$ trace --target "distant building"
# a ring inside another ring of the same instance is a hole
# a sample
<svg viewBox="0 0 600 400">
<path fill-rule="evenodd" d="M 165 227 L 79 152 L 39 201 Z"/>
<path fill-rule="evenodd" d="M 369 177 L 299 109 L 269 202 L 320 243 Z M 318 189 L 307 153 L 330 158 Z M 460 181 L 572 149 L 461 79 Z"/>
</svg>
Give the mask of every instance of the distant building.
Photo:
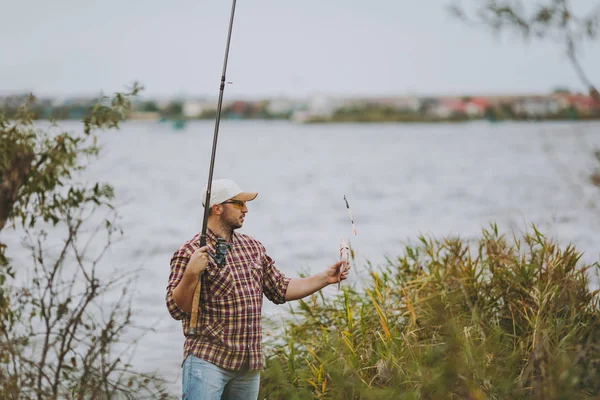
<svg viewBox="0 0 600 400">
<path fill-rule="evenodd" d="M 439 100 L 435 103 L 431 105 L 428 111 L 428 114 L 436 118 L 444 119 L 456 115 L 467 115 L 467 106 L 465 102 L 459 98 L 444 98 Z"/>
<path fill-rule="evenodd" d="M 465 109 L 465 113 L 470 117 L 481 117 L 485 115 L 485 113 L 491 105 L 491 101 L 489 99 L 482 97 L 473 97 L 466 101 Z"/>
<path fill-rule="evenodd" d="M 563 109 L 571 108 L 575 109 L 579 113 L 585 115 L 600 111 L 600 107 L 591 96 L 580 94 L 556 94 L 554 97 Z"/>
<path fill-rule="evenodd" d="M 537 96 L 535 97 L 522 98 L 517 100 L 513 103 L 513 110 L 518 114 L 525 115 L 531 117 L 542 117 L 558 113 L 562 109 L 559 101 L 551 97 Z"/>
<path fill-rule="evenodd" d="M 198 118 L 205 108 L 204 102 L 198 101 L 188 100 L 183 103 L 183 113 L 184 117 L 189 118 Z"/>
<path fill-rule="evenodd" d="M 276 99 L 268 102 L 265 111 L 271 115 L 286 115 L 291 113 L 298 108 L 295 101 L 285 99 Z"/>
<path fill-rule="evenodd" d="M 343 101 L 322 95 L 318 95 L 311 98 L 307 103 L 305 108 L 297 109 L 292 113 L 292 120 L 299 122 L 304 122 L 316 119 L 324 119 L 331 118 L 334 114 L 342 105 Z"/>
</svg>

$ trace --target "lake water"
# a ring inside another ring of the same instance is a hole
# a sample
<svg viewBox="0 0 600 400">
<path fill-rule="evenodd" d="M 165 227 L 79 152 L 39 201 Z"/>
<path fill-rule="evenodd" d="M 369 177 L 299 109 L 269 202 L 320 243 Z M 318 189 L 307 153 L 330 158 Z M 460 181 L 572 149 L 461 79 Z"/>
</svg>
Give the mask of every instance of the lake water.
<svg viewBox="0 0 600 400">
<path fill-rule="evenodd" d="M 222 121 L 214 177 L 232 177 L 244 190 L 260 192 L 256 200 L 249 204 L 249 212 L 242 231 L 260 239 L 283 272 L 292 277 L 303 271 L 318 272 L 337 259 L 340 237 L 349 238 L 358 258 L 358 267 L 349 279 L 356 282 L 363 278 L 360 267 L 368 260 L 377 265 L 385 262 L 385 256 L 399 256 L 403 243 L 414 242 L 420 233 L 437 237 L 456 235 L 472 240 L 493 221 L 505 232 L 523 232 L 533 224 L 562 243 L 574 243 L 584 253 L 584 261 L 597 261 L 600 243 L 599 189 L 589 184 L 589 175 L 596 165 L 592 152 L 600 144 L 599 123 L 554 123 L 382 124 L 298 125 L 286 122 Z M 180 392 L 180 369 L 183 339 L 179 322 L 171 320 L 163 303 L 171 255 L 181 244 L 202 228 L 201 188 L 206 184 L 214 127 L 213 121 L 189 123 L 182 131 L 173 130 L 169 124 L 131 122 L 123 124 L 120 131 L 101 134 L 102 154 L 85 175 L 89 181 L 106 181 L 115 186 L 124 238 L 113 246 L 102 262 L 102 269 L 109 273 L 113 268 L 142 270 L 135 286 L 134 309 L 139 313 L 136 322 L 154 327 L 139 342 L 133 362 L 137 369 L 158 371 L 171 381 L 174 393 Z M 17 246 L 17 233 L 3 232 L 15 258 L 25 260 Z M 347 195 L 359 235 L 354 236 L 342 196 Z M 275 306 L 265 301 L 265 313 L 286 312 L 287 306 Z M 79 129 L 79 124 L 65 123 L 66 129 Z M 333 287 L 324 290 L 333 294 Z"/>
</svg>

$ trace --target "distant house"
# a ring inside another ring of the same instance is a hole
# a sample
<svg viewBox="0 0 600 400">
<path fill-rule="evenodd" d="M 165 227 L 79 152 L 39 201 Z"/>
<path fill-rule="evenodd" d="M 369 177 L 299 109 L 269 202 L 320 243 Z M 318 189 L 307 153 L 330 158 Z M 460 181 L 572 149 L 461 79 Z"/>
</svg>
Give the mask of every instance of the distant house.
<svg viewBox="0 0 600 400">
<path fill-rule="evenodd" d="M 275 99 L 268 102 L 266 109 L 267 113 L 274 115 L 286 115 L 292 113 L 296 107 L 294 102 L 290 100 L 284 99 Z"/>
<path fill-rule="evenodd" d="M 216 112 L 217 106 L 217 101 L 211 100 L 186 100 L 183 104 L 183 109 L 182 114 L 187 118 L 197 118 L 205 114 L 212 112 Z M 223 108 L 226 108 L 230 102 L 224 101 L 223 104 Z"/>
<path fill-rule="evenodd" d="M 459 98 L 444 98 L 440 99 L 428 109 L 428 114 L 436 118 L 444 119 L 452 116 L 459 115 L 467 115 L 467 103 Z"/>
<path fill-rule="evenodd" d="M 304 122 L 316 119 L 326 119 L 332 117 L 337 110 L 341 107 L 344 102 L 330 97 L 317 95 L 313 97 L 307 102 L 306 107 L 300 108 L 294 111 L 292 115 L 292 120 L 299 122 Z"/>
<path fill-rule="evenodd" d="M 590 114 L 596 112 L 600 110 L 600 106 L 596 103 L 592 97 L 580 94 L 569 94 L 561 96 L 562 102 L 567 104 L 565 108 L 571 107 L 579 113 L 584 114 Z"/>
<path fill-rule="evenodd" d="M 470 117 L 482 117 L 491 105 L 491 101 L 489 99 L 482 97 L 475 97 L 467 100 L 465 107 L 465 113 Z"/>
<path fill-rule="evenodd" d="M 529 97 L 516 100 L 513 104 L 513 108 L 515 113 L 531 117 L 542 117 L 558 113 L 562 108 L 560 103 L 556 98 L 541 96 L 536 96 L 534 97 Z"/>
<path fill-rule="evenodd" d="M 183 115 L 187 118 L 196 118 L 202 113 L 205 108 L 205 103 L 201 101 L 186 100 L 183 105 Z"/>
</svg>

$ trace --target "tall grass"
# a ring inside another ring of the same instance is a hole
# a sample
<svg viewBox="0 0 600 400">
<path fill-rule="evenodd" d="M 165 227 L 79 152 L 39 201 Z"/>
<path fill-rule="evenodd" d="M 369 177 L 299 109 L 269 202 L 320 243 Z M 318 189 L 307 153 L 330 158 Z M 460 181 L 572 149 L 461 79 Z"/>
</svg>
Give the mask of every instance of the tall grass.
<svg viewBox="0 0 600 400">
<path fill-rule="evenodd" d="M 284 323 L 282 336 L 267 339 L 267 365 L 263 373 L 260 398 L 281 399 L 583 399 L 600 397 L 600 316 L 598 291 L 592 291 L 589 276 L 599 271 L 598 264 L 582 265 L 580 255 L 572 245 L 562 248 L 535 229 L 519 238 L 499 234 L 496 226 L 491 226 L 474 246 L 459 239 L 435 240 L 421 237 L 418 246 L 406 246 L 402 256 L 376 271 L 370 268 L 370 279 L 360 287 L 347 288 L 337 297 L 314 296 L 293 308 L 294 317 Z"/>
</svg>

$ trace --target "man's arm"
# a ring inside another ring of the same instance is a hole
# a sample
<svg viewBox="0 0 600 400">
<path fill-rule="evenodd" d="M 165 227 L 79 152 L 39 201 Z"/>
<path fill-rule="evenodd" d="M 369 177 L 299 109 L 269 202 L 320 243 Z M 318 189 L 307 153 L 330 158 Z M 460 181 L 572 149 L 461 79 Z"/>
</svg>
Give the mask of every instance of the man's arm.
<svg viewBox="0 0 600 400">
<path fill-rule="evenodd" d="M 344 268 L 341 276 L 341 280 L 345 280 L 348 276 L 350 267 L 343 261 L 338 261 L 322 272 L 306 278 L 293 278 L 289 283 L 285 296 L 285 301 L 297 300 L 312 294 L 328 285 L 339 282 L 338 281 L 339 272 L 340 268 Z"/>
<path fill-rule="evenodd" d="M 194 252 L 189 261 L 181 280 L 173 291 L 173 299 L 179 308 L 186 313 L 190 313 L 192 309 L 194 291 L 201 275 L 204 271 L 208 264 L 207 247 L 205 246 Z"/>
</svg>

